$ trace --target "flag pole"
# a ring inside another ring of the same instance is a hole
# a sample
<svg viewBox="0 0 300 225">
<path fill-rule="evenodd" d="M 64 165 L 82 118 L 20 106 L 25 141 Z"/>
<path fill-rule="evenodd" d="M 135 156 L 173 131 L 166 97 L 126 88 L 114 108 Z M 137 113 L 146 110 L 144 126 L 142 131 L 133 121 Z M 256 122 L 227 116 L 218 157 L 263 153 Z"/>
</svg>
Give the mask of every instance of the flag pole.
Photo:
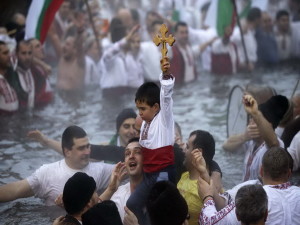
<svg viewBox="0 0 300 225">
<path fill-rule="evenodd" d="M 234 9 L 236 16 L 237 24 L 240 31 L 242 44 L 244 53 L 245 55 L 246 64 L 249 65 L 249 60 L 245 44 L 245 42 L 242 30 L 240 21 L 237 9 L 236 0 L 232 0 L 234 8 Z"/>
<path fill-rule="evenodd" d="M 101 53 L 101 49 L 99 40 L 96 30 L 95 26 L 91 12 L 90 5 L 89 7 L 88 0 L 84 0 L 85 4 L 86 4 L 87 10 L 89 17 L 89 18 L 92 28 L 96 41 L 97 49 L 98 47 L 99 54 Z"/>
</svg>

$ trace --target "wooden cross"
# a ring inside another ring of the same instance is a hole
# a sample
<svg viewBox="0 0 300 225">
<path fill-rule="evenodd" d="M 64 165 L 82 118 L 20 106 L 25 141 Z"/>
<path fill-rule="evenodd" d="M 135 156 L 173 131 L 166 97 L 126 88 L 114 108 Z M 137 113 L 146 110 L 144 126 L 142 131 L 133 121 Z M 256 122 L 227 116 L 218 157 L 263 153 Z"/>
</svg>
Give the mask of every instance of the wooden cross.
<svg viewBox="0 0 300 225">
<path fill-rule="evenodd" d="M 161 34 L 159 37 L 158 33 L 155 37 L 154 35 L 153 41 L 157 47 L 158 46 L 162 43 L 161 54 L 162 52 L 162 59 L 164 59 L 167 55 L 168 50 L 167 49 L 166 43 L 168 43 L 170 47 L 171 46 L 174 44 L 175 40 L 173 36 L 173 35 L 169 34 L 171 35 L 166 36 L 166 34 L 168 31 L 168 29 L 166 25 L 164 24 L 163 23 L 159 30 Z"/>
</svg>

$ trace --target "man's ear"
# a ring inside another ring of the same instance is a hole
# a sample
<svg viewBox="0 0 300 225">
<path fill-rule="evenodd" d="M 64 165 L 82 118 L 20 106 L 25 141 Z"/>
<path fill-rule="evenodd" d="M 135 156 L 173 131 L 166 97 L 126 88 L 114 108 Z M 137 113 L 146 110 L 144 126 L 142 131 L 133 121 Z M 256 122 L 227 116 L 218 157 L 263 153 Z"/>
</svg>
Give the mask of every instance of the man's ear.
<svg viewBox="0 0 300 225">
<path fill-rule="evenodd" d="M 63 148 L 63 152 L 64 156 L 69 156 L 71 151 L 71 149 L 65 148 Z"/>
<path fill-rule="evenodd" d="M 156 112 L 157 110 L 157 113 L 160 109 L 160 107 L 158 103 L 155 103 L 153 106 Z"/>
</svg>

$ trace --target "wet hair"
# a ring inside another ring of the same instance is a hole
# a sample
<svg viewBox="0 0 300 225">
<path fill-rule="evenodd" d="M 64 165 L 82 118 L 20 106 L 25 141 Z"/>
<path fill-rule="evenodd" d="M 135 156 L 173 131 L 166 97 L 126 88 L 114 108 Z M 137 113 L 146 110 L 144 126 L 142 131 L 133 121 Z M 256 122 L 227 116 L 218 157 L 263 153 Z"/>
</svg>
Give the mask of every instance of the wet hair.
<svg viewBox="0 0 300 225">
<path fill-rule="evenodd" d="M 74 138 L 83 138 L 87 136 L 86 132 L 80 127 L 75 125 L 71 126 L 70 126 L 65 129 L 62 135 L 62 146 L 63 154 L 65 154 L 64 151 L 65 147 L 66 148 L 70 150 L 74 144 Z"/>
<path fill-rule="evenodd" d="M 160 106 L 160 89 L 157 84 L 156 84 L 153 82 L 147 82 L 143 84 L 138 88 L 138 89 L 135 96 L 135 102 L 138 102 L 145 103 L 151 107 L 156 103 L 158 103 Z"/>
<path fill-rule="evenodd" d="M 286 150 L 280 147 L 271 147 L 264 155 L 262 161 L 262 166 L 264 174 L 265 175 L 269 177 L 273 180 L 278 181 L 285 177 L 288 172 L 290 168 L 290 159 Z"/>
<path fill-rule="evenodd" d="M 236 211 L 236 215 L 238 220 L 245 224 L 255 223 L 261 220 L 261 219 L 265 219 L 266 214 L 268 210 L 268 197 L 264 189 L 261 185 L 255 184 L 257 185 L 248 185 L 241 187 L 238 191 L 235 199 Z"/>
<path fill-rule="evenodd" d="M 174 28 L 174 31 L 177 32 L 177 31 L 180 26 L 187 27 L 187 23 L 180 21 L 178 22 L 177 22 Z"/>
<path fill-rule="evenodd" d="M 261 14 L 262 14 L 260 9 L 256 7 L 254 7 L 250 9 L 247 16 L 247 21 L 251 22 L 255 22 L 254 21 L 261 18 Z"/>
<path fill-rule="evenodd" d="M 16 45 L 16 52 L 17 54 L 20 48 L 20 46 L 21 44 L 30 45 L 30 40 L 26 40 L 22 39 L 23 40 L 18 41 Z"/>
<path fill-rule="evenodd" d="M 176 186 L 172 183 L 168 181 L 159 181 L 152 187 L 149 193 L 146 203 L 147 210 L 149 214 L 151 225 L 182 225 L 188 215 L 188 207 L 186 201 L 180 193 Z"/>
<path fill-rule="evenodd" d="M 288 11 L 284 10 L 279 10 L 276 14 L 276 20 L 279 21 L 277 20 L 281 19 L 281 17 L 285 16 L 289 17 L 289 15 Z"/>
<path fill-rule="evenodd" d="M 202 152 L 203 158 L 204 156 L 205 162 L 209 165 L 210 165 L 215 154 L 215 141 L 213 137 L 209 132 L 202 130 L 196 130 L 192 132 L 191 131 L 190 137 L 194 135 L 195 135 L 195 138 L 192 144 L 193 144 L 193 149 L 197 148 L 201 148 L 203 150 Z"/>
<path fill-rule="evenodd" d="M 129 140 L 127 144 L 127 145 L 134 142 L 139 142 L 139 138 L 138 137 L 134 137 L 130 139 Z"/>
<path fill-rule="evenodd" d="M 126 36 L 126 27 L 125 27 L 120 19 L 115 17 L 111 20 L 110 29 L 111 37 L 111 41 L 114 43 L 120 40 Z"/>
<path fill-rule="evenodd" d="M 134 22 L 139 23 L 140 19 L 140 17 L 139 12 L 135 9 L 130 9 L 130 13 Z"/>
</svg>

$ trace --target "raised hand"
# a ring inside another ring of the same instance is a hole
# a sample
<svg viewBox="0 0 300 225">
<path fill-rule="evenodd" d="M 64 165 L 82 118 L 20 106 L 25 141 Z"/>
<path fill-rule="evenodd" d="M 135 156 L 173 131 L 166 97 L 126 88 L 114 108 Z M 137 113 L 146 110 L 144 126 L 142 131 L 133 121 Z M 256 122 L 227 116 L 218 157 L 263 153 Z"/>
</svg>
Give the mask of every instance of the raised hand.
<svg viewBox="0 0 300 225">
<path fill-rule="evenodd" d="M 195 149 L 191 152 L 192 158 L 192 163 L 193 165 L 197 170 L 200 174 L 201 175 L 207 173 L 206 164 L 205 160 L 202 155 L 202 153 L 200 149 Z"/>
<path fill-rule="evenodd" d="M 55 203 L 56 205 L 61 207 L 64 208 L 63 200 L 62 199 L 63 195 L 61 194 L 55 199 Z"/>
<path fill-rule="evenodd" d="M 113 171 L 110 179 L 110 183 L 108 187 L 111 191 L 116 191 L 118 188 L 121 182 L 127 173 L 126 168 L 124 163 L 120 162 L 118 163 L 117 163 Z"/>
<path fill-rule="evenodd" d="M 252 115 L 258 112 L 258 105 L 256 101 L 253 96 L 247 94 L 243 96 L 243 102 L 245 110 L 248 114 Z"/>
<path fill-rule="evenodd" d="M 171 72 L 170 74 L 170 64 L 169 59 L 168 57 L 164 57 L 164 58 L 160 60 L 161 70 L 163 71 L 164 79 L 168 79 L 170 78 L 166 76 L 170 76 Z"/>
<path fill-rule="evenodd" d="M 27 133 L 27 137 L 28 137 L 37 142 L 38 142 L 43 145 L 46 145 L 47 138 L 41 131 L 37 130 L 32 130 L 34 131 L 30 131 Z"/>
</svg>

